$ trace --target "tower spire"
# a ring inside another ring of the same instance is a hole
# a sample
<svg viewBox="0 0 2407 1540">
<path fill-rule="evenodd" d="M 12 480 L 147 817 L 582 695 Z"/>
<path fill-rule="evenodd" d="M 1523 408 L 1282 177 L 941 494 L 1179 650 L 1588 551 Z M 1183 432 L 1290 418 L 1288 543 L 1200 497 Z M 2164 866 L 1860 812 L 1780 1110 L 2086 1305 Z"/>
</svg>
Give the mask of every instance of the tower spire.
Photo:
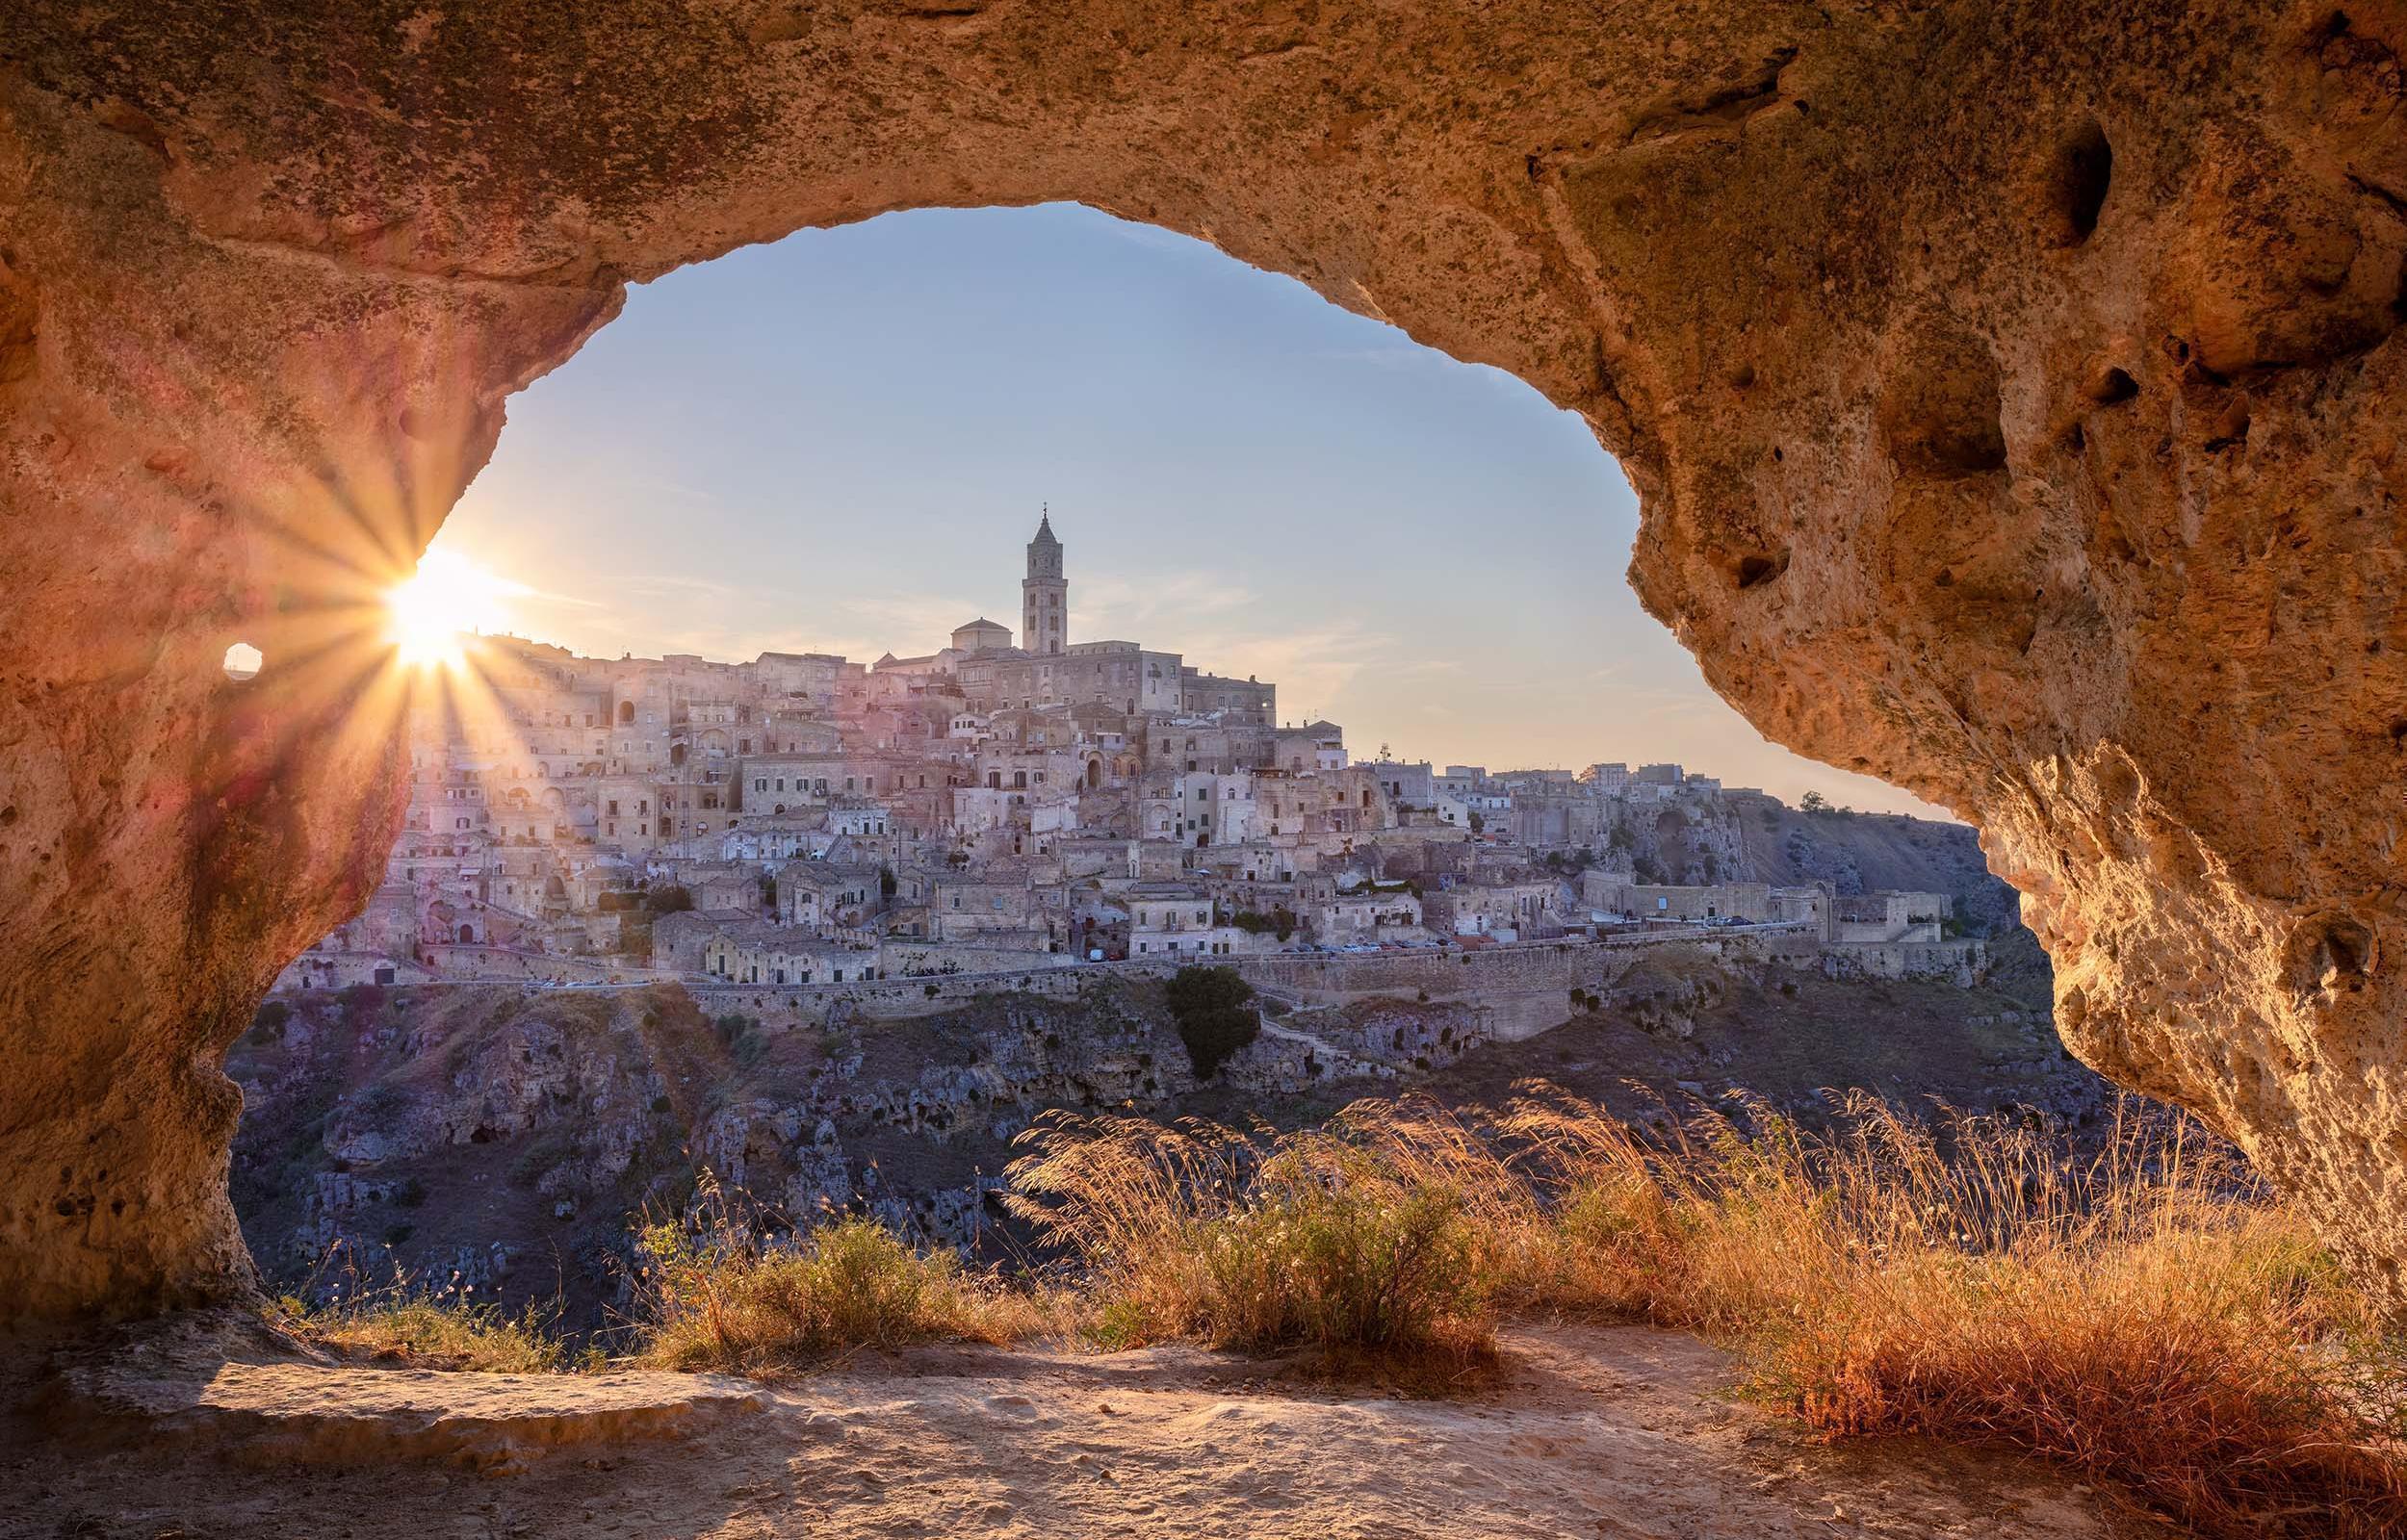
<svg viewBox="0 0 2407 1540">
<path fill-rule="evenodd" d="M 1063 562 L 1063 547 L 1049 526 L 1049 502 L 1041 503 L 1040 527 L 1026 547 L 1026 575 L 1023 580 L 1022 649 L 1031 654 L 1057 654 L 1066 651 L 1067 612 L 1067 589 Z"/>
</svg>

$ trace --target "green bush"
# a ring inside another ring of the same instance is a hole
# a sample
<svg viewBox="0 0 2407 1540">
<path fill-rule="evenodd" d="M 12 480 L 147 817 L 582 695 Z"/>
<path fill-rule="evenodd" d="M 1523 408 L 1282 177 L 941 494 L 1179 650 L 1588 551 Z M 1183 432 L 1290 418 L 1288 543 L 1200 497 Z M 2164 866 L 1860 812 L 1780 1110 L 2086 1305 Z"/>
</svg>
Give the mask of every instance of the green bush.
<svg viewBox="0 0 2407 1540">
<path fill-rule="evenodd" d="M 1231 917 L 1231 923 L 1250 934 L 1274 934 L 1281 943 L 1290 938 L 1299 925 L 1298 917 L 1286 906 L 1278 906 L 1268 913 L 1248 910 L 1237 911 Z"/>
<path fill-rule="evenodd" d="M 1167 986 L 1168 1005 L 1198 1078 L 1210 1080 L 1228 1059 L 1259 1036 L 1259 1014 L 1253 1005 L 1254 989 L 1232 968 L 1203 966 L 1181 967 Z"/>
</svg>

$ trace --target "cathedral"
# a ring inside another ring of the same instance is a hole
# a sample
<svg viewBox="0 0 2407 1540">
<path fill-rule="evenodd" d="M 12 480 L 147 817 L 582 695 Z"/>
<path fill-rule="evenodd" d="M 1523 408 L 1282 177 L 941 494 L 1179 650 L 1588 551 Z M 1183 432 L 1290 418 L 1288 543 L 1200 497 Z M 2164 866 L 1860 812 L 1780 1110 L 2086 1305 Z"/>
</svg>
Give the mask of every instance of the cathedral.
<svg viewBox="0 0 2407 1540">
<path fill-rule="evenodd" d="M 954 629 L 946 648 L 923 656 L 898 657 L 890 653 L 869 667 L 870 676 L 893 680 L 886 691 L 926 689 L 925 680 L 945 678 L 973 712 L 1069 706 L 1165 717 L 1215 717 L 1234 726 L 1269 727 L 1275 721 L 1276 686 L 1252 679 L 1224 678 L 1188 666 L 1179 653 L 1151 649 L 1124 640 L 1069 641 L 1064 547 L 1050 526 L 1048 508 L 1025 550 L 1022 618 L 1017 647 L 1010 629 L 984 616 Z"/>
</svg>

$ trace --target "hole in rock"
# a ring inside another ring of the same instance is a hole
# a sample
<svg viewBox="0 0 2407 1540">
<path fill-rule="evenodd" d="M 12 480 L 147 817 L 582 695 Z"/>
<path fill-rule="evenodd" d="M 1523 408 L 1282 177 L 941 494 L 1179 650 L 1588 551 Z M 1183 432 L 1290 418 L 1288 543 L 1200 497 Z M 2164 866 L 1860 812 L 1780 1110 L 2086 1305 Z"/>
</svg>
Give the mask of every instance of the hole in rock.
<svg viewBox="0 0 2407 1540">
<path fill-rule="evenodd" d="M 2347 915 L 2325 915 L 2302 921 L 2291 940 L 2292 984 L 2302 993 L 2316 993 L 2342 987 L 2368 974 L 2374 959 L 2375 939 L 2370 928 Z"/>
<path fill-rule="evenodd" d="M 2139 387 L 2132 375 L 2120 367 L 2109 367 L 2099 377 L 2092 390 L 2092 399 L 2100 405 L 2116 404 L 2134 399 L 2139 393 Z"/>
<path fill-rule="evenodd" d="M 2090 119 L 2074 132 L 2058 149 L 2053 180 L 2062 221 L 2058 244 L 2076 246 L 2087 241 L 2095 232 L 2112 182 L 2113 152 L 2101 125 Z"/>
<path fill-rule="evenodd" d="M 246 681 L 255 678 L 264 666 L 264 655 L 258 648 L 246 642 L 238 641 L 228 646 L 224 653 L 221 665 L 226 677 L 237 681 Z"/>
<path fill-rule="evenodd" d="M 1785 550 L 1774 556 L 1752 554 L 1742 558 L 1737 569 L 1737 585 L 1743 591 L 1760 586 L 1780 577 L 1787 570 L 1789 554 Z"/>
</svg>

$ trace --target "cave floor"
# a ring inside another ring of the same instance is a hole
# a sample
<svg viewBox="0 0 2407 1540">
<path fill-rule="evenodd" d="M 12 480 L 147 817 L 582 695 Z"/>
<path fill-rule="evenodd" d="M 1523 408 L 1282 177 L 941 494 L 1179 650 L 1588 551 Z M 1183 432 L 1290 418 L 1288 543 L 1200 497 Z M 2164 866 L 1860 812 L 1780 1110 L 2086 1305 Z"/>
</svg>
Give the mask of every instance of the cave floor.
<svg viewBox="0 0 2407 1540">
<path fill-rule="evenodd" d="M 510 1376 L 417 1374 L 378 1406 L 441 1395 L 447 1378 L 516 1451 L 430 1455 L 423 1442 L 275 1437 L 278 1419 L 311 1415 L 294 1382 L 276 1409 L 247 1404 L 210 1419 L 117 1417 L 103 1426 L 51 1410 L 14 1414 L 0 1459 L 0 1535 L 212 1540 L 216 1537 L 793 1536 L 1029 1535 L 1610 1537 L 1614 1540 L 1771 1540 L 1791 1536 L 1978 1536 L 1981 1540 L 2069 1540 L 2124 1533 L 2109 1503 L 2065 1476 L 2026 1461 L 1902 1440 L 1826 1446 L 1729 1396 L 1727 1362 L 1695 1338 L 1640 1327 L 1521 1326 L 1507 1333 L 1503 1365 L 1478 1381 L 1409 1396 L 1333 1388 L 1283 1365 L 1176 1348 L 1117 1354 L 945 1348 L 858 1358 L 764 1388 L 682 1375 L 714 1401 L 707 1417 L 624 1421 L 603 1436 L 562 1436 L 556 1404 L 528 1412 L 548 1433 L 508 1435 L 513 1384 L 529 1404 L 574 1392 Z M 327 1401 L 357 1394 L 359 1370 L 331 1370 L 324 1382 Z"/>
</svg>

